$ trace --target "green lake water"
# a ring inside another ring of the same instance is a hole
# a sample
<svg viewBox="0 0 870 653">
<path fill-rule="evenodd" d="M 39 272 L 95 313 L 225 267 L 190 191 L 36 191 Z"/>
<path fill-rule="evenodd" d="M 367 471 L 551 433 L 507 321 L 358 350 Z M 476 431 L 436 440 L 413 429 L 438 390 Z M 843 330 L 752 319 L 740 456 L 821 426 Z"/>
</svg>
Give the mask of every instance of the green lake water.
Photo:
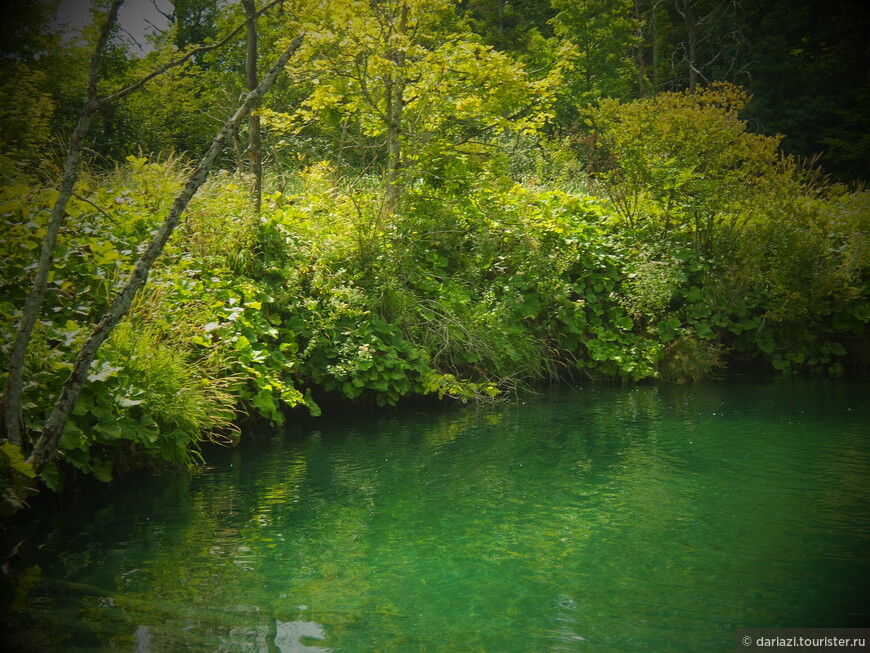
<svg viewBox="0 0 870 653">
<path fill-rule="evenodd" d="M 857 381 L 737 379 L 696 385 L 558 389 L 503 405 L 415 409 L 311 419 L 279 431 L 261 431 L 237 449 L 208 451 L 208 466 L 194 472 L 130 477 L 108 487 L 74 492 L 60 504 L 38 506 L 16 526 L 25 540 L 4 562 L 4 621 L 12 647 L 36 651 L 250 651 L 276 653 L 461 651 L 522 652 L 732 651 L 740 627 L 867 627 L 870 623 L 870 383 Z"/>
</svg>

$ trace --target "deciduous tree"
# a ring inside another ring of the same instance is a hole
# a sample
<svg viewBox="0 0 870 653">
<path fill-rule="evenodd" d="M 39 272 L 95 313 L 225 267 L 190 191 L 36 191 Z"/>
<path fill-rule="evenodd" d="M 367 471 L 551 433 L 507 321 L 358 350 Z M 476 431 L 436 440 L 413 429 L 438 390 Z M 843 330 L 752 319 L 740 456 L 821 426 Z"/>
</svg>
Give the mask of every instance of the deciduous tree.
<svg viewBox="0 0 870 653">
<path fill-rule="evenodd" d="M 226 146 L 232 135 L 265 93 L 272 85 L 302 41 L 302 37 L 297 37 L 287 47 L 257 87 L 247 94 L 241 105 L 216 136 L 187 181 L 182 191 L 176 198 L 168 214 L 144 251 L 126 282 L 114 299 L 108 311 L 95 326 L 91 334 L 76 356 L 73 368 L 27 461 L 38 471 L 57 455 L 58 442 L 80 391 L 87 378 L 88 369 L 102 343 L 106 340 L 113 329 L 129 310 L 134 298 L 146 281 L 151 267 L 162 252 L 166 244 L 179 222 L 190 200 L 205 180 L 218 155 Z"/>
<path fill-rule="evenodd" d="M 470 171 L 461 164 L 486 153 L 503 129 L 534 130 L 546 119 L 559 71 L 536 80 L 507 55 L 479 43 L 456 14 L 449 0 L 390 0 L 374 3 L 358 0 L 332 5 L 330 15 L 322 17 L 316 39 L 311 41 L 313 67 L 304 74 L 315 81 L 314 89 L 299 110 L 291 113 L 267 112 L 269 128 L 298 134 L 306 129 L 338 125 L 342 146 L 349 131 L 360 134 L 359 146 L 377 150 L 388 212 L 395 212 L 400 206 L 403 186 L 418 183 L 449 184 Z"/>
</svg>

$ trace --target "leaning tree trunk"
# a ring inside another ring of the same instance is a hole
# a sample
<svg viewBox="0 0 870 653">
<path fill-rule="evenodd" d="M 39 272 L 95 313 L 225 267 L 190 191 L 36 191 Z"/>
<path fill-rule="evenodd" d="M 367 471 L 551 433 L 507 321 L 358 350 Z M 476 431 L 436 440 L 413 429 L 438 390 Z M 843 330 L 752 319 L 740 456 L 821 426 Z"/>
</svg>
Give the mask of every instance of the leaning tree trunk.
<svg viewBox="0 0 870 653">
<path fill-rule="evenodd" d="M 121 319 L 126 315 L 138 290 L 145 284 L 150 269 L 159 256 L 177 225 L 189 201 L 204 182 L 215 160 L 251 109 L 274 82 L 302 41 L 301 35 L 293 41 L 255 89 L 247 94 L 242 104 L 216 136 L 171 207 L 169 213 L 138 261 L 124 286 L 115 297 L 108 311 L 97 324 L 77 355 L 70 376 L 66 381 L 28 461 L 38 471 L 57 456 L 59 440 L 98 349 Z"/>
<path fill-rule="evenodd" d="M 134 83 L 111 94 L 98 99 L 97 90 L 100 62 L 123 0 L 113 0 L 98 39 L 88 70 L 87 98 L 69 142 L 62 180 L 47 226 L 33 283 L 25 304 L 8 361 L 8 373 L 0 405 L 0 424 L 6 437 L 12 444 L 21 445 L 21 421 L 23 386 L 24 361 L 41 308 L 47 287 L 47 283 L 60 228 L 79 173 L 79 165 L 84 141 L 94 116 L 99 110 L 142 88 L 148 82 L 172 68 L 183 64 L 196 54 L 221 48 L 225 45 L 244 27 L 245 22 L 235 28 L 222 40 L 213 44 L 194 48 L 175 60 L 163 64 Z M 277 4 L 282 0 L 273 0 L 256 14 L 259 15 Z"/>
<path fill-rule="evenodd" d="M 27 297 L 8 361 L 8 374 L 0 406 L 6 438 L 15 445 L 21 446 L 21 423 L 24 361 L 36 322 L 41 311 L 58 236 L 68 205 L 78 178 L 81 154 L 83 143 L 95 114 L 101 106 L 97 98 L 97 84 L 100 62 L 123 0 L 114 0 L 111 5 L 89 65 L 86 102 L 70 138 L 61 184 L 47 225 L 33 282 Z"/>
</svg>

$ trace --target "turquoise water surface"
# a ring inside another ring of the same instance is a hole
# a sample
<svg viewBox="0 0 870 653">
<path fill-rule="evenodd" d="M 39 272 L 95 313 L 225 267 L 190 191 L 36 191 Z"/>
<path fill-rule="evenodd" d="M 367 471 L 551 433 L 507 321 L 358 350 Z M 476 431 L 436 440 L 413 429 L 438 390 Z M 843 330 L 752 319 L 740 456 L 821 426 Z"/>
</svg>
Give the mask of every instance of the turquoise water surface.
<svg viewBox="0 0 870 653">
<path fill-rule="evenodd" d="M 551 651 L 732 651 L 736 627 L 857 627 L 870 625 L 870 500 L 870 383 L 854 381 L 736 379 L 697 385 L 557 389 L 502 405 L 417 409 L 309 419 L 282 430 L 257 432 L 237 449 L 208 451 L 208 466 L 194 472 L 130 477 L 110 486 L 70 493 L 61 503 L 38 506 L 16 526 L 24 543 L 6 556 L 4 624 L 13 647 L 37 651 L 255 651 L 259 652 L 480 651 L 495 653 Z"/>
</svg>

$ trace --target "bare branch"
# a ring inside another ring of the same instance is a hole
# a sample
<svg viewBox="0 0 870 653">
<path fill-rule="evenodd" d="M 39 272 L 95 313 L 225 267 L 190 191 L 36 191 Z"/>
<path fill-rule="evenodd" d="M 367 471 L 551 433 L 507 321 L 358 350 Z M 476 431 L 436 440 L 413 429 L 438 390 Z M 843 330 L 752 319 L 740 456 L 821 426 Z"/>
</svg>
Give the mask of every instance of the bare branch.
<svg viewBox="0 0 870 653">
<path fill-rule="evenodd" d="M 156 77 L 173 68 L 183 64 L 198 54 L 221 48 L 246 27 L 247 22 L 242 22 L 237 26 L 220 41 L 210 45 L 199 46 L 189 51 L 180 58 L 162 65 L 136 82 L 114 93 L 99 99 L 99 105 L 109 104 L 126 96 L 137 90 Z M 273 0 L 257 12 L 257 16 L 262 14 L 284 0 Z"/>
<path fill-rule="evenodd" d="M 156 1 L 157 0 L 151 0 L 151 3 L 155 10 L 164 17 L 167 21 L 171 21 L 172 19 L 172 15 L 164 12 L 160 9 Z"/>
<path fill-rule="evenodd" d="M 79 200 L 88 204 L 94 208 L 99 212 L 111 222 L 117 226 L 120 226 L 118 222 L 107 213 L 106 211 L 90 200 L 82 196 L 77 193 L 73 192 L 72 196 Z"/>
</svg>

